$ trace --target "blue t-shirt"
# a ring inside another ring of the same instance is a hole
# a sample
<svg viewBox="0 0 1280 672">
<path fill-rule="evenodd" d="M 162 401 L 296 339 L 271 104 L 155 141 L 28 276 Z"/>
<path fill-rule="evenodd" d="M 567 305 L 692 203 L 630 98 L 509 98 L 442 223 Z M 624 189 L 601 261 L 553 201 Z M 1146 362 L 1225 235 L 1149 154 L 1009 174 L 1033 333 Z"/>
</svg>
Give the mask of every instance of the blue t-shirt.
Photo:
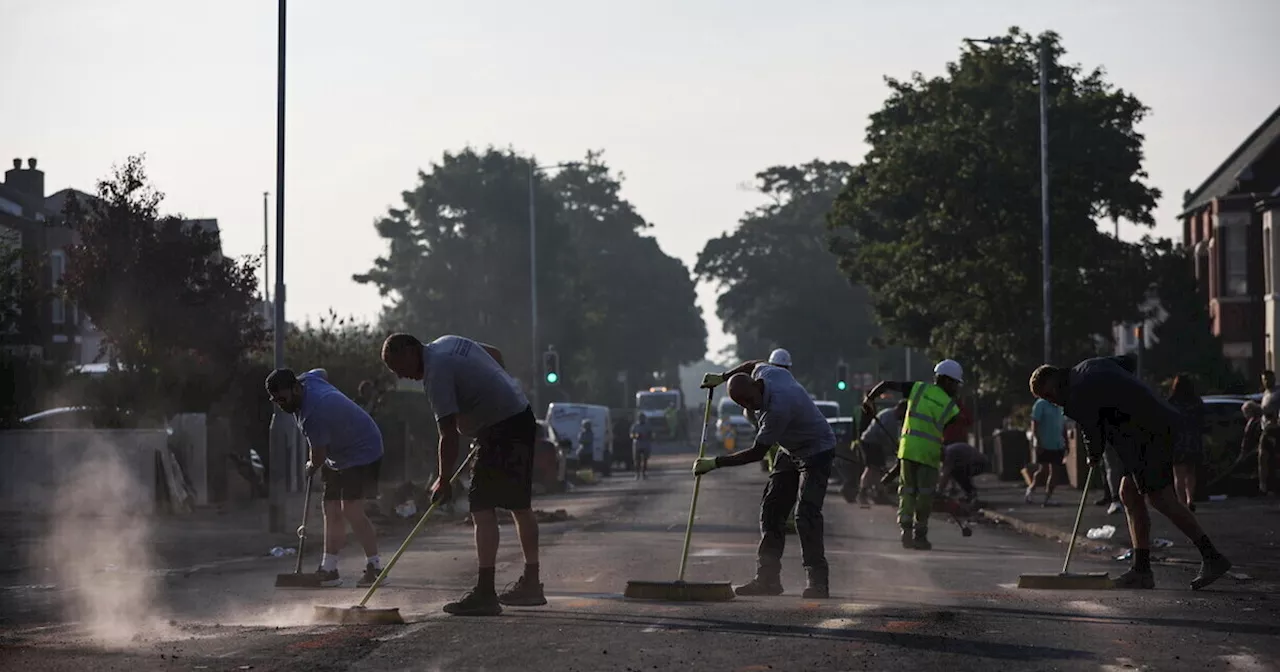
<svg viewBox="0 0 1280 672">
<path fill-rule="evenodd" d="M 1033 406 L 1031 418 L 1037 425 L 1037 436 L 1040 448 L 1049 451 L 1061 451 L 1065 449 L 1064 436 L 1064 414 L 1063 409 L 1044 399 L 1038 399 Z"/>
<path fill-rule="evenodd" d="M 314 369 L 297 378 L 303 387 L 302 404 L 295 417 L 301 430 L 310 444 L 325 447 L 327 451 L 326 465 L 337 470 L 373 463 L 383 456 L 383 443 L 379 428 L 369 414 L 327 381 Z"/>
</svg>

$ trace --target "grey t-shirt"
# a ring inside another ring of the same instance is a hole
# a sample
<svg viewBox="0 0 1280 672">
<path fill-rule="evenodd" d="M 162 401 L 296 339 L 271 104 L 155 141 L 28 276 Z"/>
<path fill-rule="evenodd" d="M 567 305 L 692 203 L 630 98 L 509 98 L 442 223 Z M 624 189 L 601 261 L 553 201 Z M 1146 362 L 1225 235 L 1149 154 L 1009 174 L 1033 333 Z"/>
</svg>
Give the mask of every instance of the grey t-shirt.
<svg viewBox="0 0 1280 672">
<path fill-rule="evenodd" d="M 529 407 L 529 401 L 517 383 L 480 344 L 470 339 L 447 334 L 424 346 L 424 389 L 437 420 L 450 415 L 456 415 L 459 433 L 473 437 L 481 430 L 518 414 Z"/>
<path fill-rule="evenodd" d="M 759 445 L 779 445 L 795 458 L 801 459 L 834 449 L 835 437 L 830 424 L 808 393 L 794 378 L 789 371 L 775 366 L 758 365 L 752 373 L 752 377 L 765 382 L 763 409 L 759 416 L 759 430 L 755 443 Z"/>
<path fill-rule="evenodd" d="M 1278 414 L 1280 414 L 1280 387 L 1275 387 L 1264 393 L 1260 404 L 1263 414 L 1263 425 L 1269 427 L 1278 423 Z"/>
<path fill-rule="evenodd" d="M 860 440 L 865 443 L 892 449 L 896 449 L 900 439 L 902 419 L 894 408 L 881 410 L 876 416 L 879 422 L 873 421 L 861 435 Z"/>
</svg>

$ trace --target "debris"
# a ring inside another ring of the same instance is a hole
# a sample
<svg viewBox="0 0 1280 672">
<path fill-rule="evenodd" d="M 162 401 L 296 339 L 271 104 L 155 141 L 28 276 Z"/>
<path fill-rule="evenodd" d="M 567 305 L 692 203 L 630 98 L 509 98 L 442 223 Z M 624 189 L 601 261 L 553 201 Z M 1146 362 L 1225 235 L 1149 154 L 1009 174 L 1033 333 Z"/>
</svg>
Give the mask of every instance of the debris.
<svg viewBox="0 0 1280 672">
<path fill-rule="evenodd" d="M 269 555 L 276 557 L 282 557 L 286 555 L 284 548 L 277 546 L 269 550 Z"/>
<path fill-rule="evenodd" d="M 1170 540 L 1162 538 L 1158 538 L 1154 540 L 1153 539 L 1152 544 L 1154 548 L 1169 548 L 1174 546 L 1174 542 Z"/>
<path fill-rule="evenodd" d="M 1132 555 L 1132 549 L 1128 549 L 1123 553 L 1114 557 L 1114 560 L 1119 561 L 1126 561 L 1131 559 Z"/>
<path fill-rule="evenodd" d="M 1220 494 L 1218 495 L 1212 495 L 1208 497 L 1209 501 L 1217 502 L 1226 501 L 1228 495 Z"/>
<path fill-rule="evenodd" d="M 1244 582 L 1254 580 L 1250 575 L 1238 572 L 1227 572 L 1227 576 L 1238 581 Z"/>
<path fill-rule="evenodd" d="M 416 503 L 412 500 L 409 500 L 395 507 L 395 514 L 401 518 L 408 518 L 416 515 L 417 511 Z"/>
<path fill-rule="evenodd" d="M 1088 539 L 1095 540 L 1102 540 L 1111 539 L 1116 532 L 1116 528 L 1111 525 L 1105 525 L 1103 526 L 1089 529 L 1087 533 Z"/>
</svg>

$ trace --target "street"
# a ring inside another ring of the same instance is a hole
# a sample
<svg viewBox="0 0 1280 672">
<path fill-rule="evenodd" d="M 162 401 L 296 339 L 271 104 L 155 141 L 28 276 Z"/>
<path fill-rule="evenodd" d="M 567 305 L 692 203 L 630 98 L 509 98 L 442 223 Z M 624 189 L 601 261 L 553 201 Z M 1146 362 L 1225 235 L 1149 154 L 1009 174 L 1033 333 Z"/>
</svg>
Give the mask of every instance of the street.
<svg viewBox="0 0 1280 672">
<path fill-rule="evenodd" d="M 0 616 L 0 667 L 7 670 L 526 670 L 911 670 L 948 668 L 954 670 L 1280 669 L 1280 600 L 1272 584 L 1223 581 L 1200 593 L 1186 588 L 1195 567 L 1158 566 L 1156 592 L 1021 592 L 1014 587 L 1019 572 L 1057 572 L 1063 546 L 989 525 L 977 525 L 969 539 L 945 520 L 934 519 L 932 552 L 903 551 L 897 540 L 894 513 L 888 506 L 866 510 L 847 504 L 831 489 L 825 508 L 832 600 L 804 601 L 798 541 L 791 535 L 784 563 L 785 596 L 706 604 L 639 603 L 620 597 L 628 579 L 674 580 L 692 485 L 690 451 L 668 449 L 654 459 L 650 479 L 637 482 L 626 472 L 566 495 L 538 497 L 536 509 L 565 508 L 573 519 L 542 525 L 542 572 L 550 604 L 540 608 L 509 608 L 497 619 L 465 619 L 446 616 L 439 607 L 469 587 L 475 569 L 469 527 L 453 523 L 428 527 L 396 567 L 389 585 L 375 596 L 372 606 L 398 606 L 408 623 L 402 626 L 317 626 L 306 623 L 313 604 L 353 605 L 364 592 L 353 587 L 293 592 L 273 589 L 274 575 L 292 570 L 292 558 L 257 558 L 171 572 L 102 574 L 89 580 L 88 592 L 130 591 L 142 602 L 119 600 L 93 618 L 64 623 L 51 608 L 76 594 L 66 586 L 8 586 Z M 693 581 L 746 581 L 753 573 L 759 495 L 765 476 L 754 466 L 716 471 L 704 478 L 688 578 Z M 522 563 L 512 527 L 504 524 L 498 585 L 516 579 Z M 1073 570 L 1117 572 L 1121 566 L 1083 555 Z M 350 587 L 358 556 L 349 546 L 341 566 Z M 389 559 L 397 540 L 381 551 Z"/>
</svg>

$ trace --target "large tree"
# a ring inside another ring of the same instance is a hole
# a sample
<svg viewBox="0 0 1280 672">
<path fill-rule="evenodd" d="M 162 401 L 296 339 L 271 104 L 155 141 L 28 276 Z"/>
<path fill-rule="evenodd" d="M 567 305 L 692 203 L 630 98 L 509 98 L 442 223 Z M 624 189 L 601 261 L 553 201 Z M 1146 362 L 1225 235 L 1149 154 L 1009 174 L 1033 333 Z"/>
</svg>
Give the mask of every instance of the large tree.
<svg viewBox="0 0 1280 672">
<path fill-rule="evenodd" d="M 1095 353 L 1115 322 L 1136 318 L 1149 279 L 1142 246 L 1123 243 L 1097 230 L 1100 217 L 1153 226 L 1152 210 L 1161 192 L 1144 183 L 1142 136 L 1135 128 L 1148 111 L 1135 97 L 1109 84 L 1100 69 L 1087 72 L 1060 62 L 1063 53 L 1057 36 L 1049 32 L 1036 39 L 1013 28 L 1005 45 L 967 48 L 942 76 L 927 78 L 918 73 L 906 81 L 887 79 L 891 92 L 882 110 L 873 114 L 865 139 L 871 148 L 834 205 L 829 220 L 838 235 L 832 245 L 847 276 L 871 289 L 876 314 L 892 339 L 961 361 L 989 389 L 1025 390 L 1027 375 L 1042 359 L 1038 64 L 1040 40 L 1046 40 L 1052 57 L 1048 80 L 1053 338 L 1053 359 L 1064 362 Z"/>
<path fill-rule="evenodd" d="M 699 255 L 695 273 L 720 287 L 716 312 L 735 339 L 739 359 L 761 358 L 775 347 L 785 347 L 793 354 L 795 374 L 813 389 L 827 389 L 839 361 L 843 359 L 856 371 L 877 372 L 886 351 L 875 338 L 879 335 L 865 289 L 849 281 L 838 269 L 837 260 L 828 250 L 825 217 L 852 168 L 848 163 L 815 160 L 800 166 L 774 166 L 757 174 L 758 189 L 770 202 L 745 214 L 736 230 L 709 241 Z"/>
<path fill-rule="evenodd" d="M 98 184 L 97 197 L 85 203 L 70 198 L 63 214 L 79 240 L 69 248 L 63 291 L 104 335 L 106 355 L 123 370 L 128 383 L 111 402 L 149 412 L 171 413 L 182 410 L 204 410 L 229 387 L 235 371 L 265 339 L 264 325 L 257 311 L 257 259 L 223 257 L 217 235 L 177 216 L 158 213 L 163 195 L 148 182 L 141 156 L 133 156 Z"/>
<path fill-rule="evenodd" d="M 649 225 L 619 194 L 620 183 L 596 153 L 584 160 L 551 177 L 534 170 L 536 222 L 539 352 L 552 344 L 561 355 L 564 382 L 542 398 L 552 401 L 566 394 L 610 403 L 618 371 L 651 371 L 702 356 L 706 332 L 694 305 L 689 271 L 640 233 Z M 417 188 L 403 193 L 405 207 L 392 209 L 375 224 L 379 235 L 388 241 L 388 251 L 368 273 L 355 276 L 356 281 L 375 285 L 390 302 L 382 318 L 385 328 L 407 330 L 426 336 L 453 332 L 492 342 L 507 354 L 507 366 L 527 384 L 539 384 L 541 361 L 531 362 L 529 186 L 534 160 L 507 150 L 449 152 L 427 172 L 420 172 Z"/>
</svg>

